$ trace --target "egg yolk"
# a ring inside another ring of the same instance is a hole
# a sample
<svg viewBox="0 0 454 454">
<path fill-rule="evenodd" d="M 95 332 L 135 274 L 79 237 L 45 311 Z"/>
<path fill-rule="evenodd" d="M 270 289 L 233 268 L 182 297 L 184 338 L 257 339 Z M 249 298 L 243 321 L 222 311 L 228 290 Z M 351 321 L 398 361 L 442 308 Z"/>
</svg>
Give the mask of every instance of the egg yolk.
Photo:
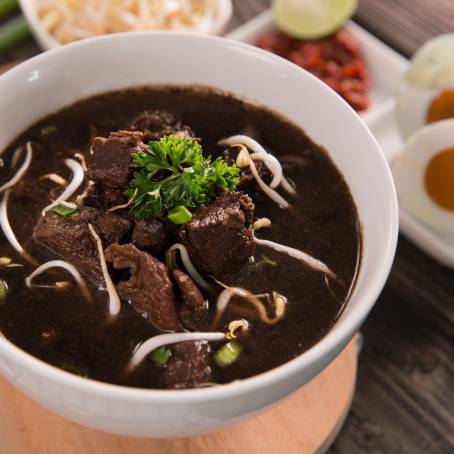
<svg viewBox="0 0 454 454">
<path fill-rule="evenodd" d="M 440 151 L 438 154 L 434 155 L 427 165 L 425 173 L 425 187 L 427 192 L 433 201 L 442 208 L 452 211 L 454 211 L 454 147 Z"/>
<path fill-rule="evenodd" d="M 445 119 L 454 118 L 454 90 L 446 90 L 441 93 L 435 98 L 432 101 L 428 109 L 426 116 L 426 123 L 431 123 Z"/>
</svg>

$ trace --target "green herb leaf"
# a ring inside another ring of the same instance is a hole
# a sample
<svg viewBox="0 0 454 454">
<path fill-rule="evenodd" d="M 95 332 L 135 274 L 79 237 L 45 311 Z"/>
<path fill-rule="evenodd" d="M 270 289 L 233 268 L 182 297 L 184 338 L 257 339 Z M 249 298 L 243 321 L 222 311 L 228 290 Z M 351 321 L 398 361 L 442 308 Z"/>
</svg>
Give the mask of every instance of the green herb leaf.
<svg viewBox="0 0 454 454">
<path fill-rule="evenodd" d="M 80 212 L 78 208 L 70 208 L 63 205 L 58 205 L 52 209 L 52 211 L 62 216 L 67 217 L 71 217 L 80 214 Z"/>
<path fill-rule="evenodd" d="M 189 209 L 209 204 L 215 198 L 217 189 L 233 191 L 239 182 L 239 170 L 235 165 L 229 166 L 219 157 L 213 162 L 210 157 L 204 158 L 202 148 L 198 142 L 189 137 L 183 136 L 170 135 L 159 140 L 150 142 L 147 151 L 138 152 L 133 154 L 133 166 L 137 169 L 125 195 L 132 200 L 131 214 L 137 219 L 141 219 L 167 212 L 171 220 L 178 224 L 187 222 L 191 219 Z"/>
<path fill-rule="evenodd" d="M 148 356 L 149 359 L 161 365 L 165 365 L 168 361 L 170 358 L 172 354 L 171 350 L 165 347 L 161 347 L 152 351 Z"/>
<path fill-rule="evenodd" d="M 222 368 L 228 367 L 236 361 L 242 352 L 243 348 L 239 343 L 235 341 L 231 341 L 226 344 L 217 351 L 214 356 L 214 360 L 217 365 Z"/>
</svg>

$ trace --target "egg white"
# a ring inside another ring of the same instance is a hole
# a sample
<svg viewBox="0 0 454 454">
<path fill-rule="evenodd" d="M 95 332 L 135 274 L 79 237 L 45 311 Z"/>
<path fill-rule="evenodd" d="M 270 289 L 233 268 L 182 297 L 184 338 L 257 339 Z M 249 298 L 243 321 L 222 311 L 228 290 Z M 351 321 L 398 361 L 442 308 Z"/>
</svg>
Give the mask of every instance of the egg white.
<svg viewBox="0 0 454 454">
<path fill-rule="evenodd" d="M 434 156 L 445 149 L 454 148 L 454 119 L 450 119 L 424 126 L 412 135 L 405 144 L 401 152 L 392 163 L 391 167 L 401 207 L 436 232 L 450 241 L 454 240 L 454 212 L 443 208 L 435 203 L 426 192 L 424 179 L 427 166 Z"/>
<path fill-rule="evenodd" d="M 441 35 L 426 42 L 415 54 L 411 60 L 410 66 L 403 79 L 397 95 L 397 101 L 396 112 L 399 129 L 404 140 L 426 123 L 426 115 L 432 100 L 438 96 L 443 90 L 454 88 L 454 33 Z"/>
</svg>

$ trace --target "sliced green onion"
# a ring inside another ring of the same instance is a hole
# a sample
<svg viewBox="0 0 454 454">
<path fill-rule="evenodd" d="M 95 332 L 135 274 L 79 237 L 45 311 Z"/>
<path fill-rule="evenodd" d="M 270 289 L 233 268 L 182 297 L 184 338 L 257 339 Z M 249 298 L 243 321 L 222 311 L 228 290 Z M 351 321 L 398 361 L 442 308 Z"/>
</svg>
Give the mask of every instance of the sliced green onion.
<svg viewBox="0 0 454 454">
<path fill-rule="evenodd" d="M 169 212 L 168 217 L 169 220 L 176 224 L 184 224 L 188 222 L 192 219 L 192 214 L 185 206 L 181 205 L 179 205 Z"/>
<path fill-rule="evenodd" d="M 165 347 L 159 347 L 151 352 L 148 356 L 149 359 L 161 365 L 165 365 L 168 361 L 170 358 L 172 354 L 171 350 Z"/>
<path fill-rule="evenodd" d="M 7 284 L 3 279 L 0 279 L 0 302 L 4 300 L 6 296 L 7 292 L 8 289 Z"/>
<path fill-rule="evenodd" d="M 59 366 L 62 370 L 84 377 L 88 377 L 88 375 L 87 371 L 83 368 L 75 364 L 67 362 L 64 363 Z"/>
<path fill-rule="evenodd" d="M 14 45 L 19 42 L 31 36 L 31 33 L 28 25 L 23 15 L 13 19 L 0 26 L 0 54 L 6 51 Z"/>
<path fill-rule="evenodd" d="M 44 137 L 48 136 L 56 132 L 57 132 L 58 128 L 54 125 L 49 125 L 51 126 L 46 127 L 41 130 L 41 135 Z"/>
<path fill-rule="evenodd" d="M 222 368 L 228 367 L 236 361 L 242 352 L 243 348 L 238 342 L 233 341 L 227 343 L 216 352 L 214 356 L 214 360 L 217 365 Z"/>
<path fill-rule="evenodd" d="M 80 214 L 80 212 L 78 208 L 73 208 L 67 207 L 63 205 L 58 205 L 52 209 L 52 211 L 62 216 L 67 217 L 71 217 Z"/>
<path fill-rule="evenodd" d="M 0 17 L 6 16 L 9 13 L 18 7 L 18 3 L 17 0 L 0 0 Z"/>
</svg>

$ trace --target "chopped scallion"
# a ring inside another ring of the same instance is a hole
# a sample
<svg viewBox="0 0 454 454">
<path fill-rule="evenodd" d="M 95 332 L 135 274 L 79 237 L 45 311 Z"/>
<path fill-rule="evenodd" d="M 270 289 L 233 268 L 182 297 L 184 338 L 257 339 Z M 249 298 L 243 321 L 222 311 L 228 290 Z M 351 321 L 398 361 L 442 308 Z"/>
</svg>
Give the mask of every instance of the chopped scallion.
<svg viewBox="0 0 454 454">
<path fill-rule="evenodd" d="M 18 4 L 17 0 L 0 0 L 0 18 L 5 16 L 14 10 L 18 8 Z"/>
<path fill-rule="evenodd" d="M 165 347 L 161 347 L 152 351 L 149 355 L 149 359 L 161 365 L 165 365 L 168 361 L 170 358 L 172 354 L 171 350 Z"/>
<path fill-rule="evenodd" d="M 60 365 L 61 369 L 74 374 L 77 375 L 84 377 L 88 377 L 88 375 L 87 371 L 83 368 L 79 366 L 72 363 L 66 362 Z"/>
<path fill-rule="evenodd" d="M 44 137 L 48 136 L 58 131 L 57 127 L 55 125 L 51 125 L 51 126 L 46 127 L 41 130 L 41 135 Z"/>
<path fill-rule="evenodd" d="M 13 19 L 0 26 L 0 54 L 1 54 L 17 43 L 31 36 L 30 30 L 26 21 L 22 15 L 18 17 Z"/>
<path fill-rule="evenodd" d="M 2 279 L 0 279 L 0 302 L 4 300 L 6 296 L 8 288 L 6 282 Z"/>
<path fill-rule="evenodd" d="M 174 224 L 184 224 L 188 222 L 192 219 L 192 214 L 185 206 L 181 205 L 179 205 L 173 209 L 169 212 L 168 217 Z"/>
<path fill-rule="evenodd" d="M 52 209 L 52 211 L 62 216 L 67 217 L 71 217 L 79 214 L 80 213 L 79 209 L 67 207 L 63 205 L 58 205 Z"/>
<path fill-rule="evenodd" d="M 214 360 L 217 365 L 222 368 L 228 367 L 236 361 L 240 355 L 243 349 L 239 343 L 235 341 L 231 341 L 226 344 L 217 351 L 214 356 Z"/>
</svg>

